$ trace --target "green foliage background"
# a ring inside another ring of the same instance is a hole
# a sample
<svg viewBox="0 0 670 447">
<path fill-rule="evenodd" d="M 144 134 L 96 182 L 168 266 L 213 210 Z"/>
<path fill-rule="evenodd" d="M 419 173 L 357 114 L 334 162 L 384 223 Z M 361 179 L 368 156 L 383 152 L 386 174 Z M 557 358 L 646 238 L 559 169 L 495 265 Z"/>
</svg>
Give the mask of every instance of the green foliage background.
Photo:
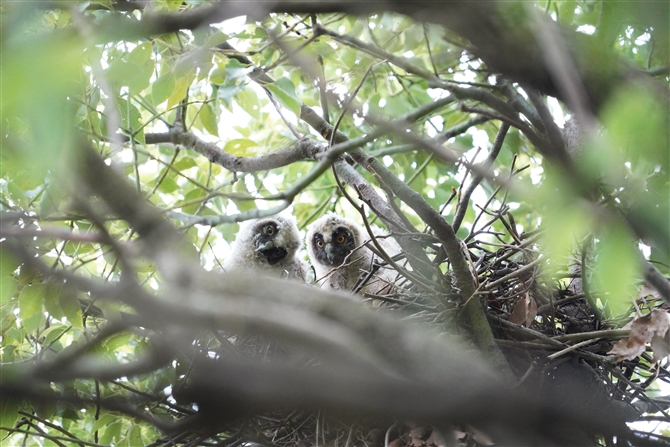
<svg viewBox="0 0 670 447">
<path fill-rule="evenodd" d="M 261 20 L 249 18 L 198 29 L 135 39 L 109 28 L 112 16 L 123 14 L 130 20 L 142 17 L 142 11 L 116 13 L 116 2 L 63 2 L 62 8 L 37 8 L 19 3 L 3 3 L 2 8 L 0 212 L 23 216 L 24 228 L 75 231 L 84 235 L 96 228 L 89 220 L 80 219 L 68 193 L 78 156 L 77 141 L 83 135 L 105 159 L 114 164 L 144 197 L 170 217 L 197 251 L 205 267 L 216 270 L 237 230 L 236 223 L 212 227 L 190 224 L 177 216 L 221 216 L 277 205 L 264 198 L 285 190 L 302 178 L 317 162 L 307 159 L 268 172 L 232 173 L 195 152 L 166 143 L 152 144 L 148 137 L 165 132 L 181 109 L 187 129 L 230 154 L 245 157 L 268 154 L 292 145 L 296 140 L 264 89 L 277 101 L 282 115 L 299 133 L 324 142 L 300 117 L 301 103 L 321 111 L 319 77 L 329 89 L 331 124 L 343 114 L 338 130 L 352 139 L 375 129 L 360 117 L 362 113 L 391 120 L 447 94 L 425 79 L 381 58 L 326 36 L 311 39 L 312 18 L 308 15 L 274 14 Z M 579 188 L 551 169 L 524 135 L 512 128 L 493 167 L 502 176 L 524 165 L 529 167 L 514 175 L 515 189 L 493 195 L 497 185 L 485 179 L 475 195 L 480 204 L 492 197 L 491 206 L 510 205 L 518 233 L 545 230 L 542 243 L 556 269 L 563 269 L 575 241 L 593 234 L 598 256 L 593 268 L 594 285 L 608 319 L 627 313 L 643 277 L 638 237 L 627 221 L 603 214 L 579 196 Z M 588 178 L 599 178 L 616 210 L 645 216 L 646 255 L 664 275 L 669 275 L 668 230 L 670 190 L 667 107 L 650 88 L 628 86 L 612 94 L 599 115 L 603 128 L 596 138 L 586 141 L 580 166 Z M 46 280 L 3 251 L 0 266 L 2 365 L 20 365 L 56 357 L 63 349 L 95 335 L 104 319 L 126 308 L 120 305 L 97 303 L 106 317 L 88 313 L 89 298 L 62 292 L 66 285 Z M 356 17 L 337 13 L 318 15 L 319 23 L 330 30 L 375 45 L 428 73 L 502 95 L 495 75 L 467 50 L 468 43 L 449 30 L 390 12 Z M 57 438 L 82 440 L 101 445 L 133 446 L 150 444 L 161 436 L 153 426 L 114 412 L 83 410 L 67 404 L 34 406 L 3 401 L 0 429 L 4 445 L 58 445 Z M 603 22 L 603 2 L 543 1 L 535 5 L 572 31 L 613 35 L 611 47 L 624 59 L 644 70 L 667 67 L 657 81 L 668 86 L 668 44 L 622 6 Z M 388 134 L 364 146 L 452 223 L 456 204 L 444 205 L 470 174 L 462 166 L 446 163 L 428 152 L 409 146 L 399 134 Z M 177 382 L 186 365 L 176 364 L 141 377 L 108 382 L 77 380 L 68 385 L 79 397 L 119 396 L 132 401 L 138 394 L 156 396 L 155 405 L 145 409 L 161 419 L 186 415 L 165 398 L 164 390 Z M 35 241 L 41 259 L 50 265 L 110 281 L 120 279 L 116 255 L 96 240 L 70 240 L 53 237 Z M 329 170 L 297 195 L 291 208 L 302 229 L 329 209 L 359 219 L 342 194 Z M 480 104 L 467 96 L 423 118 L 414 130 L 429 137 L 465 122 L 472 116 L 462 109 Z M 478 148 L 486 155 L 501 123 L 491 119 L 448 141 L 450 147 L 472 161 Z M 133 359 L 147 346 L 144 334 L 121 332 L 94 348 L 101 358 L 123 362 Z M 162 282 L 152 263 L 137 260 L 138 279 L 149 289 L 160 289 Z M 124 220 L 108 220 L 104 227 L 118 241 L 130 241 L 137 237 Z M 203 2 L 155 1 L 155 12 L 175 12 L 197 7 Z M 480 209 L 470 205 L 457 236 L 467 238 Z M 344 101 L 358 88 L 355 100 L 361 113 L 352 114 L 331 100 Z M 423 231 L 427 225 L 406 205 L 398 203 L 410 222 Z M 275 82 L 253 82 L 250 77 L 254 67 L 263 67 Z M 30 434 L 11 430 L 21 417 L 40 424 L 41 434 L 32 426 L 23 426 Z M 547 100 L 558 119 L 570 113 L 563 103 Z M 508 234 L 503 224 L 497 220 L 488 231 Z M 232 57 L 248 55 L 252 67 Z M 117 126 L 125 142 L 114 143 Z M 238 51 L 216 48 L 225 41 Z M 376 179 L 361 171 L 373 185 Z"/>
</svg>

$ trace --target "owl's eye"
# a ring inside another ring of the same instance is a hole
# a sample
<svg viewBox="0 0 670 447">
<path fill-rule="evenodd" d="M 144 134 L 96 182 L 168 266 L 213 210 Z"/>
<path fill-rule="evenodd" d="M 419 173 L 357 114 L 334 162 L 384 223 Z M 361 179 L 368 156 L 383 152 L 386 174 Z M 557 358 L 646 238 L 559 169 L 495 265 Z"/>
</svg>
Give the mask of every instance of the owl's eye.
<svg viewBox="0 0 670 447">
<path fill-rule="evenodd" d="M 345 235 L 338 235 L 335 240 L 336 243 L 340 244 L 344 243 L 346 239 Z"/>
<path fill-rule="evenodd" d="M 323 248 L 325 245 L 324 241 L 320 239 L 319 238 L 316 242 L 317 247 L 319 248 Z"/>
<path fill-rule="evenodd" d="M 271 236 L 273 236 L 275 233 L 275 229 L 271 226 L 267 226 L 265 229 L 265 231 L 266 235 Z"/>
</svg>

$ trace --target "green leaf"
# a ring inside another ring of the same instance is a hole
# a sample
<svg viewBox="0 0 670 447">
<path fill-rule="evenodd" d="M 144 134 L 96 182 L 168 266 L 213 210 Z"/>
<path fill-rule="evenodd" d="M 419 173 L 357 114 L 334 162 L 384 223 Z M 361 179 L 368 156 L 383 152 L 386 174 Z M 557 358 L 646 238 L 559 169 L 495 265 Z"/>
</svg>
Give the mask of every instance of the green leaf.
<svg viewBox="0 0 670 447">
<path fill-rule="evenodd" d="M 189 169 L 197 166 L 197 164 L 193 157 L 187 156 L 183 156 L 177 161 L 173 164 L 173 167 L 179 171 L 181 171 Z"/>
<path fill-rule="evenodd" d="M 211 83 L 218 84 L 223 84 L 226 78 L 226 74 L 225 65 L 223 66 L 219 66 L 213 69 L 209 74 L 209 79 Z"/>
<path fill-rule="evenodd" d="M 458 136 L 455 138 L 457 144 L 466 150 L 472 149 L 473 145 L 473 139 L 472 135 L 468 134 L 462 134 Z"/>
<path fill-rule="evenodd" d="M 151 43 L 145 42 L 135 47 L 128 56 L 128 61 L 139 66 L 145 65 L 151 62 L 152 48 Z"/>
<path fill-rule="evenodd" d="M 236 95 L 237 104 L 249 114 L 253 118 L 257 120 L 261 120 L 261 104 L 259 99 L 257 95 L 253 89 L 249 88 L 245 88 Z"/>
<path fill-rule="evenodd" d="M 135 447 L 145 445 L 142 439 L 141 432 L 141 427 L 137 424 L 133 424 L 129 430 L 125 441 L 127 442 L 127 447 Z"/>
<path fill-rule="evenodd" d="M 225 104 L 229 106 L 230 100 L 234 97 L 239 93 L 245 89 L 244 84 L 231 84 L 229 85 L 225 85 L 218 88 L 217 93 L 217 97 L 223 99 Z"/>
<path fill-rule="evenodd" d="M 111 63 L 105 74 L 110 83 L 116 88 L 117 92 L 122 86 L 126 86 L 130 88 L 131 92 L 138 92 L 149 86 L 149 82 L 153 71 L 153 65 L 144 65 L 140 66 L 122 59 L 117 59 Z"/>
<path fill-rule="evenodd" d="M 65 315 L 62 310 L 60 306 L 60 301 L 61 287 L 60 285 L 48 282 L 45 285 L 44 306 L 46 311 L 54 318 L 59 319 L 63 318 Z"/>
<path fill-rule="evenodd" d="M 45 293 L 45 289 L 44 285 L 39 283 L 23 287 L 19 295 L 19 315 L 23 323 L 25 330 L 29 332 L 33 332 L 39 328 L 45 320 L 43 312 L 43 302 Z"/>
<path fill-rule="evenodd" d="M 91 428 L 91 432 L 97 431 L 113 423 L 118 420 L 118 416 L 110 413 L 105 413 L 96 420 Z"/>
<path fill-rule="evenodd" d="M 649 91 L 640 87 L 631 88 L 627 87 L 619 89 L 603 110 L 603 121 L 607 128 L 613 142 L 627 149 L 628 161 L 636 161 L 641 157 L 646 158 L 667 167 L 669 162 L 669 151 L 667 133 L 667 105 L 662 102 Z"/>
<path fill-rule="evenodd" d="M 171 96 L 176 84 L 174 73 L 171 71 L 169 71 L 158 77 L 152 85 L 152 97 L 153 105 L 157 106 L 161 104 L 165 101 Z"/>
<path fill-rule="evenodd" d="M 341 56 L 342 62 L 346 65 L 348 69 L 352 69 L 356 65 L 356 61 L 358 54 L 358 50 L 353 49 L 349 47 L 345 47 L 345 49 L 341 51 Z"/>
<path fill-rule="evenodd" d="M 79 301 L 76 296 L 66 291 L 59 294 L 59 303 L 64 315 L 69 323 L 71 325 L 77 328 L 83 328 L 82 317 L 82 311 L 80 306 Z"/>
<path fill-rule="evenodd" d="M 65 333 L 71 328 L 65 325 L 56 323 L 48 328 L 41 334 L 44 338 L 43 345 L 48 346 L 53 343 L 57 340 Z"/>
<path fill-rule="evenodd" d="M 0 402 L 0 426 L 4 427 L 13 428 L 15 425 L 19 417 L 20 406 L 18 401 L 13 399 L 7 399 L 3 398 Z M 5 433 L 4 435 L 0 429 L 0 437 L 5 438 Z"/>
<path fill-rule="evenodd" d="M 613 316 L 620 315 L 630 307 L 636 291 L 636 282 L 641 276 L 641 268 L 639 260 L 639 251 L 636 246 L 635 238 L 623 224 L 615 222 L 606 229 L 604 234 L 599 236 L 598 250 L 599 254 L 595 261 L 593 272 L 593 285 L 601 300 L 610 310 Z"/>
<path fill-rule="evenodd" d="M 123 129 L 135 131 L 141 128 L 141 114 L 137 107 L 122 97 L 116 97 L 114 106 L 118 117 L 120 121 L 120 125 Z M 108 130 L 110 116 L 110 112 L 106 107 L 101 120 L 101 130 L 106 134 Z"/>
<path fill-rule="evenodd" d="M 206 39 L 208 40 L 204 43 L 203 47 L 208 49 L 219 45 L 229 40 L 231 38 L 226 34 L 217 30 Z"/>
<path fill-rule="evenodd" d="M 208 131 L 212 135 L 218 136 L 218 125 L 217 121 L 216 116 L 210 104 L 206 103 L 201 106 L 198 116 L 198 118 L 204 129 Z"/>
<path fill-rule="evenodd" d="M 116 334 L 106 339 L 103 344 L 108 351 L 113 353 L 122 348 L 128 346 L 130 341 L 132 337 L 132 334 L 124 332 L 122 333 Z"/>
<path fill-rule="evenodd" d="M 3 306 L 14 298 L 18 285 L 18 283 L 15 277 L 15 272 L 19 265 L 15 258 L 0 248 L 0 306 Z"/>
<path fill-rule="evenodd" d="M 340 62 L 339 58 L 338 53 L 328 42 L 322 41 L 317 41 L 308 47 L 309 48 L 324 59 L 326 59 L 338 63 Z"/>
<path fill-rule="evenodd" d="M 118 441 L 121 436 L 121 429 L 123 428 L 123 424 L 120 422 L 111 422 L 102 432 L 102 434 L 99 439 L 99 443 L 105 445 L 111 445 L 114 441 Z"/>
<path fill-rule="evenodd" d="M 257 147 L 257 143 L 249 139 L 234 139 L 228 141 L 224 147 L 224 151 L 232 155 L 239 156 L 248 156 L 253 153 L 247 149 L 253 147 Z"/>
<path fill-rule="evenodd" d="M 184 202 L 190 202 L 198 199 L 203 198 L 207 195 L 206 191 L 200 188 L 195 188 L 186 194 L 184 198 Z M 184 213 L 191 214 L 195 213 L 201 206 L 201 201 L 197 201 L 184 206 L 183 205 L 182 210 Z"/>
<path fill-rule="evenodd" d="M 266 85 L 266 87 L 282 105 L 290 110 L 298 117 L 300 116 L 300 112 L 301 102 L 298 98 L 295 92 L 295 87 L 289 79 L 283 77 L 278 79 L 273 83 Z"/>
<path fill-rule="evenodd" d="M 171 94 L 168 98 L 167 108 L 170 108 L 177 104 L 185 98 L 188 89 L 192 83 L 195 76 L 195 70 L 191 69 L 184 75 L 175 80 L 175 86 Z"/>
<path fill-rule="evenodd" d="M 533 203 L 546 207 L 542 217 L 542 227 L 545 231 L 543 238 L 543 245 L 552 263 L 550 267 L 555 268 L 566 265 L 569 257 L 579 241 L 585 237 L 589 228 L 593 223 L 593 216 L 588 212 L 588 208 L 583 206 L 581 202 L 576 200 L 571 200 L 570 190 L 563 182 L 552 175 L 548 175 L 543 184 L 534 190 L 530 189 L 534 195 L 532 199 Z M 558 195 L 557 191 L 565 191 Z"/>
<path fill-rule="evenodd" d="M 37 179 L 45 179 L 49 170 L 52 174 L 55 168 L 68 165 L 69 150 L 74 147 L 75 113 L 78 106 L 74 100 L 86 88 L 81 84 L 84 78 L 83 67 L 85 54 L 81 39 L 75 38 L 69 33 L 44 33 L 37 31 L 29 38 L 15 27 L 12 32 L 18 35 L 3 34 L 2 53 L 2 65 L 0 114 L 3 118 L 3 157 L 15 157 L 12 162 L 29 170 L 30 175 Z M 19 121 L 26 125 L 26 132 L 9 145 L 6 141 L 5 124 L 9 121 Z M 8 20 L 3 11 L 3 21 Z"/>
<path fill-rule="evenodd" d="M 227 79 L 235 79 L 239 78 L 244 77 L 253 71 L 254 67 L 250 66 L 244 65 L 235 59 L 231 59 L 226 65 L 225 70 Z"/>
<path fill-rule="evenodd" d="M 175 180 L 169 176 L 166 176 L 161 182 L 158 188 L 159 191 L 163 193 L 170 194 L 179 189 L 179 186 Z"/>
</svg>

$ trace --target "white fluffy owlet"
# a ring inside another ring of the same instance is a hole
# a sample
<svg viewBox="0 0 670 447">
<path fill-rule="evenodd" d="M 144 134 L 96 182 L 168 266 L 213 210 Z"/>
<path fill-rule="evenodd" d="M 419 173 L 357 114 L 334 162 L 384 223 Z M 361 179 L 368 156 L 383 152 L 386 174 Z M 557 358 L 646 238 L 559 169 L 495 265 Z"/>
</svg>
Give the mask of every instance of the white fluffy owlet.
<svg viewBox="0 0 670 447">
<path fill-rule="evenodd" d="M 307 247 L 310 259 L 316 273 L 317 280 L 322 280 L 321 288 L 349 291 L 353 291 L 361 277 L 365 278 L 373 267 L 373 261 L 381 261 L 364 245 L 370 238 L 365 228 L 348 219 L 337 215 L 331 212 L 321 217 L 309 226 L 307 236 Z M 389 293 L 393 288 L 392 284 L 396 275 L 394 270 L 388 267 L 381 267 L 368 279 L 358 293 L 381 295 Z M 387 238 L 379 238 L 378 241 L 390 257 L 400 252 L 396 242 Z M 387 235 L 380 229 L 374 226 L 373 231 L 376 236 Z"/>
<path fill-rule="evenodd" d="M 281 278 L 287 278 L 304 281 L 308 270 L 306 263 L 296 256 L 302 244 L 299 232 L 294 217 L 285 215 L 277 215 L 270 217 L 247 221 L 240 224 L 240 228 L 231 247 L 231 251 L 225 260 L 223 265 L 225 272 L 232 272 L 242 270 L 249 270 Z"/>
</svg>

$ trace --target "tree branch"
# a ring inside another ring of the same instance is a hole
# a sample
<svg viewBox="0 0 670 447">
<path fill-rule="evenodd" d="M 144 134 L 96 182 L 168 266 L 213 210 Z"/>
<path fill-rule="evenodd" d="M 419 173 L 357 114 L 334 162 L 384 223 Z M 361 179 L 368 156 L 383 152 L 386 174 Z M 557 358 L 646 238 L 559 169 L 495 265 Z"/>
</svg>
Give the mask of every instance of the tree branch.
<svg viewBox="0 0 670 447">
<path fill-rule="evenodd" d="M 484 177 L 482 174 L 477 174 L 472 180 L 465 191 L 461 196 L 457 206 L 457 208 L 453 222 L 454 231 L 458 231 L 469 205 L 469 201 L 472 194 Z M 486 170 L 490 169 L 498 155 L 502 147 L 505 137 L 510 126 L 506 123 L 503 123 L 500 128 L 494 140 L 492 148 L 486 160 L 482 163 L 481 167 Z"/>
<path fill-rule="evenodd" d="M 273 169 L 289 165 L 295 162 L 307 159 L 314 159 L 316 155 L 324 150 L 323 146 L 308 138 L 303 138 L 299 140 L 292 146 L 270 153 L 253 157 L 240 157 L 229 154 L 214 144 L 205 142 L 192 133 L 184 130 L 180 124 L 176 123 L 169 132 L 171 142 L 182 146 L 204 156 L 209 160 L 233 172 L 254 172 Z"/>
</svg>

